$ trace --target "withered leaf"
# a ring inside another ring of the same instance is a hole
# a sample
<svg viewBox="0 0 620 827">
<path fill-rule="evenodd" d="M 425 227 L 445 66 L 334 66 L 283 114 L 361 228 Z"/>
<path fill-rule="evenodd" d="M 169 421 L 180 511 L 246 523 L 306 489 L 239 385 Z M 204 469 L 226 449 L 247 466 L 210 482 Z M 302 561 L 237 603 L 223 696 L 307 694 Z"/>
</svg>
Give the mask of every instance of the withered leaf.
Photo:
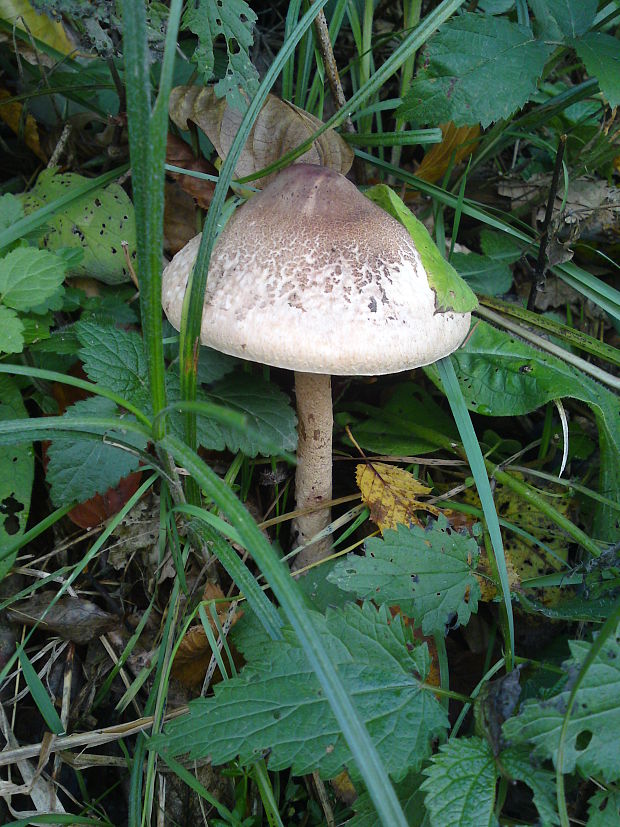
<svg viewBox="0 0 620 827">
<path fill-rule="evenodd" d="M 424 157 L 415 174 L 426 181 L 433 183 L 441 179 L 452 162 L 455 166 L 472 153 L 477 145 L 477 140 L 480 134 L 480 125 L 456 127 L 453 122 L 441 123 L 442 141 L 438 144 L 433 145 Z"/>
<path fill-rule="evenodd" d="M 191 147 L 181 139 L 169 133 L 167 140 L 166 163 L 194 172 L 214 175 L 218 174 L 216 168 L 208 161 L 201 157 L 194 157 Z M 212 199 L 216 182 L 168 171 L 167 175 L 178 182 L 182 189 L 190 195 L 201 208 L 208 209 Z M 197 233 L 194 225 L 193 236 Z"/>
<path fill-rule="evenodd" d="M 269 95 L 251 130 L 235 170 L 235 176 L 239 178 L 253 174 L 274 162 L 306 140 L 321 126 L 322 122 L 307 112 L 273 95 Z M 169 111 L 171 119 L 182 130 L 188 130 L 188 121 L 192 121 L 208 136 L 222 161 L 226 158 L 243 116 L 240 112 L 228 106 L 225 99 L 217 99 L 213 87 L 180 86 L 173 89 L 170 96 Z M 334 130 L 328 130 L 316 139 L 309 150 L 297 159 L 296 163 L 318 164 L 332 168 L 344 174 L 351 168 L 353 152 L 346 142 Z M 253 182 L 254 186 L 263 187 L 272 176 L 266 176 Z"/>
<path fill-rule="evenodd" d="M 189 627 L 180 644 L 174 659 L 171 672 L 173 677 L 189 687 L 199 687 L 202 683 L 211 659 L 212 650 L 202 624 Z M 224 594 L 219 587 L 212 584 L 207 584 L 202 596 L 205 601 L 224 598 Z M 220 624 L 224 623 L 230 604 L 229 602 L 217 603 L 217 614 Z M 213 629 L 216 639 L 219 632 L 213 620 L 207 612 L 212 630 Z M 232 624 L 233 626 L 242 615 L 243 611 L 237 611 L 233 617 Z M 213 681 L 215 683 L 222 679 L 217 669 Z"/>
<path fill-rule="evenodd" d="M 13 622 L 31 626 L 37 623 L 39 628 L 56 634 L 65 639 L 81 645 L 113 629 L 119 622 L 119 617 L 104 611 L 91 601 L 81 598 L 68 596 L 62 597 L 47 611 L 45 618 L 41 619 L 44 612 L 49 607 L 57 592 L 47 590 L 34 593 L 28 600 L 14 605 L 7 610 L 10 618 Z"/>
<path fill-rule="evenodd" d="M 418 499 L 419 495 L 426 495 L 432 490 L 419 482 L 414 476 L 403 469 L 384 463 L 375 461 L 364 464 L 358 464 L 356 471 L 356 480 L 362 494 L 362 499 L 370 510 L 371 518 L 383 532 L 386 529 L 395 529 L 398 524 L 411 525 L 421 525 L 415 513 L 420 510 L 426 511 L 436 516 L 440 513 L 438 509 Z"/>
</svg>

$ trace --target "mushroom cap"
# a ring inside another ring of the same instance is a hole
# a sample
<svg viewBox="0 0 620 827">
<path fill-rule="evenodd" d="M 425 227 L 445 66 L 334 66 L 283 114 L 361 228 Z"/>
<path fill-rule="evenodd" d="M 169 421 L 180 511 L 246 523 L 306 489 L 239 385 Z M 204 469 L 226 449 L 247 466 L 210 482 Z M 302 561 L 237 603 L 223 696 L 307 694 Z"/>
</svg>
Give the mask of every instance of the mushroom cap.
<svg viewBox="0 0 620 827">
<path fill-rule="evenodd" d="M 236 211 L 219 237 L 211 255 L 201 328 L 201 343 L 229 355 L 302 372 L 353 375 L 389 374 L 429 364 L 454 351 L 468 334 L 471 314 L 436 310 L 436 293 L 431 289 L 419 254 L 406 228 L 364 196 L 342 175 L 325 167 L 297 164 L 281 172 L 268 186 Z M 179 330 L 183 297 L 200 242 L 198 235 L 176 254 L 163 273 L 162 304 L 170 323 Z"/>
</svg>

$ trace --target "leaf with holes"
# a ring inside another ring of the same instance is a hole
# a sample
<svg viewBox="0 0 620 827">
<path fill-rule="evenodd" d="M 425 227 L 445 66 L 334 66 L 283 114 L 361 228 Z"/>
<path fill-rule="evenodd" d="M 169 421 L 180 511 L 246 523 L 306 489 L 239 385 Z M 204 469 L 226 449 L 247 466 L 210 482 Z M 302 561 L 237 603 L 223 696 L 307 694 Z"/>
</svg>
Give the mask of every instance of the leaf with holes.
<svg viewBox="0 0 620 827">
<path fill-rule="evenodd" d="M 4 549 L 20 535 L 24 532 L 30 509 L 31 493 L 34 476 L 34 454 L 31 442 L 17 445 L 0 445 L 0 549 Z M 23 402 L 21 394 L 15 383 L 7 375 L 0 375 L 0 420 L 28 419 L 28 414 Z M 18 549 L 7 558 L 0 553 L 0 579 L 4 577 L 13 564 Z"/>
<path fill-rule="evenodd" d="M 133 205 L 123 188 L 116 184 L 109 184 L 66 205 L 49 217 L 43 231 L 41 242 L 48 250 L 56 250 L 64 247 L 81 249 L 84 255 L 80 263 L 71 268 L 70 276 L 90 276 L 108 284 L 116 284 L 129 281 L 130 277 L 121 243 L 127 241 L 129 257 L 134 261 L 136 257 L 136 231 Z M 69 193 L 72 188 L 84 183 L 87 179 L 75 173 L 56 173 L 54 169 L 46 169 L 39 176 L 33 189 L 22 196 L 24 211 L 27 215 Z"/>
<path fill-rule="evenodd" d="M 423 54 L 422 67 L 411 85 L 397 114 L 420 124 L 453 121 L 458 126 L 480 123 L 484 128 L 501 118 L 506 118 L 525 104 L 536 87 L 551 49 L 543 42 L 535 39 L 528 28 L 503 18 L 465 13 L 441 26 L 438 32 L 429 41 Z"/>
<path fill-rule="evenodd" d="M 620 776 L 620 752 L 617 747 L 617 736 L 620 726 L 620 624 L 614 636 L 610 636 L 594 659 L 586 673 L 576 694 L 564 747 L 563 771 L 570 774 L 577 768 L 586 775 L 592 775 L 611 782 Z M 536 755 L 556 761 L 559 742 L 571 688 L 591 647 L 591 642 L 573 640 L 569 642 L 572 657 L 562 665 L 568 678 L 561 692 L 541 700 L 529 700 L 524 703 L 519 715 L 508 720 L 503 727 L 503 736 L 514 744 L 530 745 Z"/>
<path fill-rule="evenodd" d="M 346 764 L 350 772 L 355 772 L 356 765 L 323 691 L 293 631 L 288 629 L 283 640 L 271 640 L 244 654 L 251 659 L 241 675 L 215 687 L 214 697 L 191 701 L 189 714 L 170 723 L 162 735 L 151 740 L 152 747 L 176 755 L 187 752 L 192 757 L 209 756 L 215 765 L 239 756 L 242 763 L 252 763 L 264 752 L 269 751 L 269 768 L 273 771 L 290 767 L 297 776 L 318 769 L 323 777 L 334 778 Z M 400 617 L 392 618 L 388 610 L 367 603 L 360 607 L 350 603 L 343 610 L 328 610 L 326 617 L 312 612 L 312 621 L 372 738 L 387 769 L 398 781 L 411 769 L 417 769 L 430 754 L 433 738 L 444 731 L 448 721 L 443 707 L 431 693 L 420 686 L 429 672 L 430 661 L 426 644 L 415 643 L 410 627 L 406 627 Z"/>
<path fill-rule="evenodd" d="M 479 554 L 477 540 L 450 528 L 446 518 L 443 514 L 427 528 L 398 526 L 397 531 L 385 531 L 383 539 L 373 538 L 366 541 L 364 556 L 350 555 L 343 561 L 338 562 L 328 579 L 344 591 L 352 592 L 359 598 L 373 600 L 377 603 L 400 607 L 402 612 L 415 619 L 425 635 L 445 631 L 446 624 L 454 617 L 458 624 L 465 625 L 477 607 L 480 590 L 474 574 Z"/>
<path fill-rule="evenodd" d="M 182 19 L 182 25 L 197 36 L 199 42 L 192 59 L 199 66 L 204 84 L 212 79 L 215 65 L 214 44 L 217 38 L 222 37 L 226 45 L 228 63 L 225 75 L 215 84 L 215 91 L 219 98 L 225 96 L 229 104 L 243 112 L 247 106 L 247 101 L 240 89 L 251 97 L 258 87 L 258 74 L 249 57 L 249 49 L 253 42 L 252 30 L 257 18 L 255 14 L 244 0 L 200 0 L 188 4 Z"/>
</svg>

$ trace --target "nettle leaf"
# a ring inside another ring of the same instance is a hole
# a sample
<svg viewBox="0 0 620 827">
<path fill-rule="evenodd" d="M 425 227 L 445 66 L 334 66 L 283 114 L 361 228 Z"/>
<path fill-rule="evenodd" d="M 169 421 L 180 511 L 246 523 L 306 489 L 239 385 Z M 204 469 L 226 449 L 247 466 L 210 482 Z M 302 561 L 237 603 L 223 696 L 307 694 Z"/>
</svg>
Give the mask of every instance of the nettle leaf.
<svg viewBox="0 0 620 827">
<path fill-rule="evenodd" d="M 596 16 L 598 0 L 528 0 L 537 22 L 539 36 L 550 40 L 557 41 L 580 36 L 590 29 Z"/>
<path fill-rule="evenodd" d="M 250 764 L 268 750 L 270 770 L 289 768 L 298 776 L 319 769 L 323 777 L 333 778 L 346 764 L 350 773 L 356 771 L 353 758 L 318 681 L 291 629 L 286 632 L 284 640 L 267 642 L 247 655 L 253 659 L 238 677 L 215 686 L 214 697 L 190 701 L 190 714 L 168 724 L 164 735 L 151 740 L 152 747 L 174 754 L 189 753 L 192 758 L 209 755 L 215 765 L 239 756 L 242 763 Z M 387 769 L 398 781 L 411 769 L 417 769 L 430 754 L 432 739 L 448 726 L 445 711 L 432 693 L 420 687 L 431 665 L 426 644 L 415 644 L 410 627 L 405 626 L 399 616 L 393 619 L 387 610 L 368 603 L 361 607 L 351 603 L 343 609 L 328 610 L 326 617 L 313 613 L 313 622 L 374 742 Z"/>
<path fill-rule="evenodd" d="M 37 312 L 44 313 L 55 298 L 62 294 L 62 286 L 65 276 L 65 267 L 61 258 L 47 251 L 26 247 L 20 247 L 10 252 L 0 260 L 0 302 L 18 311 L 26 312 L 36 308 Z"/>
<path fill-rule="evenodd" d="M 423 67 L 413 81 L 397 114 L 418 124 L 452 121 L 458 126 L 481 123 L 484 128 L 500 118 L 506 118 L 523 105 L 535 90 L 551 48 L 535 38 L 528 28 L 501 17 L 482 16 L 474 13 L 465 13 L 441 26 L 437 34 L 429 40 L 424 52 Z"/>
<path fill-rule="evenodd" d="M 493 753 L 487 742 L 479 737 L 452 739 L 448 743 L 440 745 L 439 750 L 431 759 L 431 765 L 422 772 L 428 777 L 421 787 L 426 793 L 425 803 L 429 812 L 432 827 L 488 827 L 495 822 L 493 812 L 497 774 Z"/>
<path fill-rule="evenodd" d="M 620 776 L 620 754 L 617 737 L 620 726 L 620 624 L 615 635 L 606 641 L 588 669 L 577 692 L 564 745 L 563 771 L 571 774 L 577 767 L 583 774 L 596 776 L 612 782 Z M 569 678 L 562 691 L 544 700 L 529 700 L 524 703 L 519 715 L 508 720 L 503 727 L 504 737 L 516 744 L 531 745 L 535 754 L 556 761 L 559 741 L 572 685 L 580 670 L 592 644 L 585 641 L 568 641 L 572 657 L 562 665 Z"/>
<path fill-rule="evenodd" d="M 56 506 L 85 501 L 97 493 L 103 494 L 110 488 L 116 486 L 121 479 L 137 469 L 140 459 L 135 453 L 106 443 L 104 437 L 109 440 L 118 439 L 137 448 L 145 448 L 146 441 L 139 435 L 125 431 L 120 416 L 118 429 L 99 433 L 91 438 L 58 432 L 52 435 L 53 440 L 48 449 L 49 463 L 46 476 L 51 488 L 51 498 Z M 63 418 L 87 415 L 115 416 L 118 408 L 113 401 L 100 397 L 92 397 L 76 403 L 68 408 Z"/>
<path fill-rule="evenodd" d="M 67 205 L 48 218 L 41 241 L 50 251 L 65 247 L 82 249 L 84 253 L 80 263 L 71 268 L 70 275 L 93 277 L 107 284 L 116 284 L 129 281 L 130 277 L 121 243 L 125 241 L 128 245 L 128 253 L 132 261 L 136 259 L 136 239 L 135 220 L 133 204 L 123 189 L 118 184 L 110 184 L 81 197 Z M 34 187 L 21 198 L 26 215 L 53 201 L 86 181 L 84 177 L 75 173 L 57 173 L 52 169 L 47 169 L 40 174 Z"/>
<path fill-rule="evenodd" d="M 0 549 L 4 548 L 24 532 L 29 514 L 34 473 L 34 454 L 31 442 L 15 445 L 0 445 Z M 12 379 L 5 375 L 0 375 L 0 420 L 28 419 L 28 413 L 24 405 L 20 391 Z M 0 556 L 0 579 L 2 579 L 12 566 L 17 554 L 17 549 L 10 557 Z M 2 330 L 2 322 L 0 318 L 0 330 Z"/>
<path fill-rule="evenodd" d="M 602 32 L 590 32 L 580 38 L 576 39 L 572 43 L 579 57 L 584 63 L 589 74 L 596 77 L 604 97 L 612 108 L 620 105 L 620 42 L 617 38 Z"/>
<path fill-rule="evenodd" d="M 297 446 L 296 416 L 288 398 L 279 388 L 259 377 L 247 373 L 235 372 L 217 383 L 209 393 L 209 400 L 246 415 L 254 427 L 243 434 L 239 430 L 220 425 L 228 449 L 233 452 L 241 451 L 247 456 L 253 457 L 258 454 L 271 455 L 284 452 L 295 451 Z"/>
<path fill-rule="evenodd" d="M 24 346 L 24 326 L 18 317 L 15 311 L 0 304 L 0 353 L 21 353 Z"/>
<path fill-rule="evenodd" d="M 455 269 L 440 253 L 422 222 L 418 220 L 394 191 L 386 185 L 376 185 L 363 194 L 399 221 L 407 230 L 414 242 L 427 275 L 429 285 L 436 295 L 435 304 L 437 313 L 451 310 L 462 313 L 475 309 L 479 303 L 471 289 L 459 276 Z"/>
<path fill-rule="evenodd" d="M 533 802 L 539 814 L 541 827 L 552 827 L 561 823 L 556 807 L 555 774 L 533 763 L 531 757 L 529 748 L 513 747 L 503 751 L 500 756 L 500 760 L 503 772 L 509 775 L 511 780 L 524 782 L 533 791 Z"/>
<path fill-rule="evenodd" d="M 148 415 L 151 411 L 146 360 L 142 337 L 135 331 L 119 330 L 112 325 L 98 324 L 94 322 L 80 321 L 73 327 L 81 345 L 80 356 L 86 373 L 90 380 L 115 392 L 132 402 Z"/>
<path fill-rule="evenodd" d="M 220 423 L 213 420 L 201 414 L 197 414 L 196 418 L 197 436 L 198 445 L 209 450 L 222 451 L 227 447 Z M 177 362 L 175 365 L 167 371 L 165 376 L 166 392 L 168 403 L 172 405 L 181 398 L 180 381 Z M 181 439 L 185 439 L 185 427 L 183 414 L 172 411 L 167 415 L 167 422 L 171 432 Z M 209 398 L 199 386 L 196 393 L 196 400 L 202 402 L 208 402 Z"/>
<path fill-rule="evenodd" d="M 244 0 L 199 0 L 199 2 L 187 4 L 182 20 L 183 26 L 193 32 L 198 38 L 199 42 L 192 59 L 198 66 L 204 82 L 210 81 L 213 75 L 215 61 L 214 54 L 214 41 L 221 36 L 226 44 L 228 63 L 225 76 L 215 86 L 215 91 L 218 97 L 226 97 L 229 104 L 242 112 L 247 108 L 247 100 L 241 92 L 241 88 L 250 98 L 258 88 L 258 74 L 249 57 L 249 49 L 253 42 L 253 27 L 257 19 L 256 15 Z"/>
<path fill-rule="evenodd" d="M 480 589 L 474 574 L 479 554 L 477 541 L 450 528 L 446 517 L 442 514 L 425 529 L 418 526 L 407 527 L 400 525 L 397 531 L 386 530 L 382 539 L 372 538 L 366 541 L 364 557 L 351 554 L 343 561 L 338 562 L 328 579 L 344 591 L 352 592 L 359 598 L 372 599 L 375 603 L 400 606 L 402 612 L 414 619 L 426 636 L 437 632 L 444 633 L 446 625 L 456 616 L 456 622 L 462 626 L 468 622 L 472 612 L 476 612 Z"/>
<path fill-rule="evenodd" d="M 420 788 L 424 777 L 419 773 L 411 773 L 402 781 L 394 785 L 394 789 L 405 815 L 409 827 L 422 827 L 426 814 L 424 803 L 424 794 Z M 358 796 L 353 805 L 355 813 L 354 817 L 346 822 L 347 827 L 377 827 L 377 814 L 368 792 L 364 789 Z"/>
<path fill-rule="evenodd" d="M 577 398 L 593 408 L 599 429 L 601 458 L 600 493 L 614 501 L 620 499 L 620 400 L 611 391 L 555 356 L 540 351 L 529 344 L 479 320 L 464 345 L 451 356 L 467 406 L 472 411 L 490 416 L 516 416 L 528 413 L 552 400 L 564 397 Z M 596 536 L 613 540 L 616 513 L 602 505 L 597 508 L 595 528 Z M 440 387 L 436 371 L 432 366 L 424 369 L 434 382 Z"/>
</svg>

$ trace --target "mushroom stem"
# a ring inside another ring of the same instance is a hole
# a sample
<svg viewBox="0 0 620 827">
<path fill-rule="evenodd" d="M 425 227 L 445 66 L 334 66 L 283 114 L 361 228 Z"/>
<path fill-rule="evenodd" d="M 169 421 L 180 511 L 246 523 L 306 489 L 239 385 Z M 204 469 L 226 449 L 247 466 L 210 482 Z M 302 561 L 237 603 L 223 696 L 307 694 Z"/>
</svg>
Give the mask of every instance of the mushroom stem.
<svg viewBox="0 0 620 827">
<path fill-rule="evenodd" d="M 295 372 L 298 424 L 298 438 L 296 484 L 296 509 L 302 509 L 332 500 L 332 438 L 333 420 L 330 375 Z M 330 523 L 330 509 L 323 510 L 300 516 L 295 519 L 292 527 L 293 537 L 299 545 L 304 545 Z M 322 559 L 328 555 L 331 543 L 325 538 L 299 553 L 295 559 L 293 566 L 295 570 Z"/>
</svg>

